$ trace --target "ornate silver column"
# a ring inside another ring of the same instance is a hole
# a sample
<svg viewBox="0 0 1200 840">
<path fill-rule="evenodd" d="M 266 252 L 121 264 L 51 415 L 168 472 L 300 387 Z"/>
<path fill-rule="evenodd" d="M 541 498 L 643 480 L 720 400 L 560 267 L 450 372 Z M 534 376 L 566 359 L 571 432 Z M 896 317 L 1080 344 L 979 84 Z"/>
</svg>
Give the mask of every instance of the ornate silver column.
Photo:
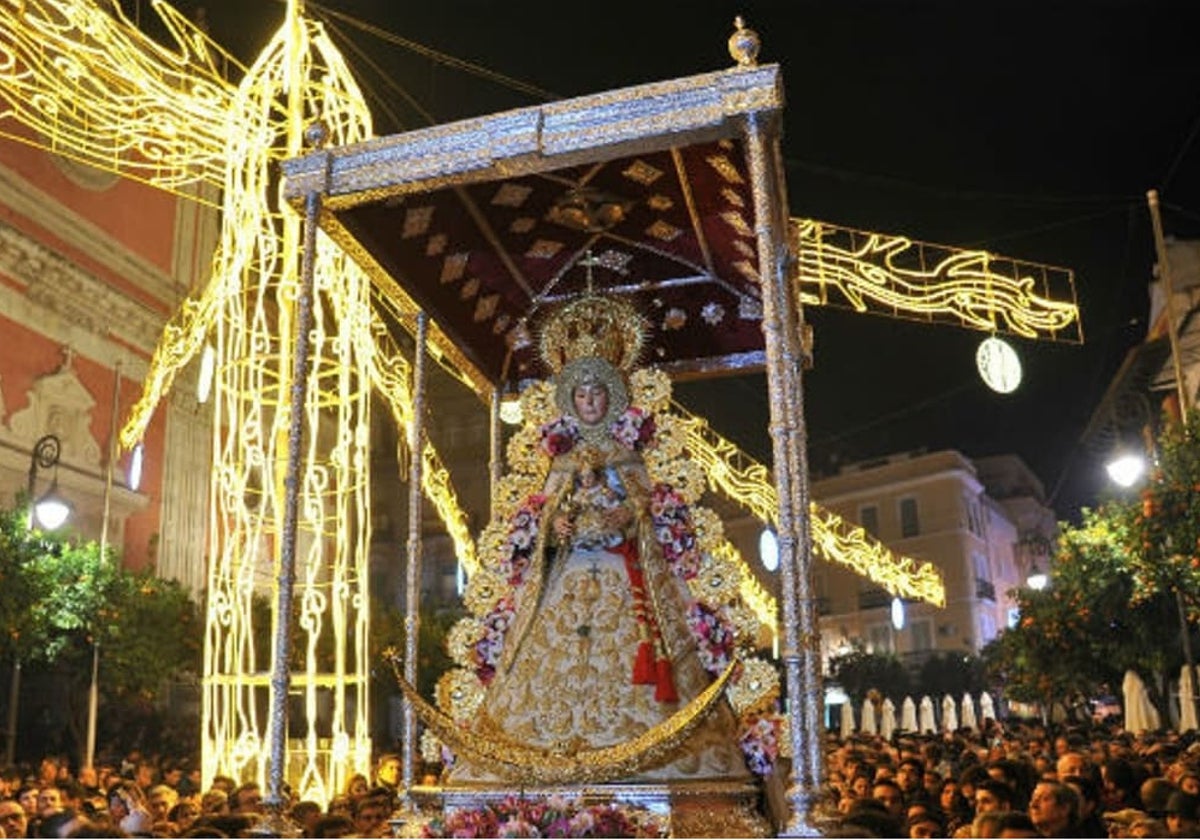
<svg viewBox="0 0 1200 840">
<path fill-rule="evenodd" d="M 779 112 L 747 114 L 745 136 L 748 165 L 753 191 L 763 309 L 763 321 L 774 476 L 779 501 L 778 528 L 782 646 L 780 656 L 784 667 L 793 760 L 788 792 L 792 813 L 785 831 L 790 836 L 818 836 L 809 816 L 818 793 L 821 774 L 820 714 L 814 707 L 814 697 L 819 697 L 819 676 L 812 665 L 816 636 L 811 590 L 811 548 L 799 340 L 796 310 L 787 279 L 786 211 L 778 152 Z"/>
<path fill-rule="evenodd" d="M 503 399 L 503 391 L 500 387 L 492 390 L 490 406 L 490 446 L 489 473 L 490 487 L 494 488 L 502 476 L 503 468 L 503 424 L 501 416 L 501 410 Z M 494 515 L 494 506 L 490 513 Z"/>
<path fill-rule="evenodd" d="M 410 456 L 408 513 L 409 527 L 407 551 L 405 605 L 405 643 L 404 676 L 410 685 L 417 686 L 418 647 L 422 546 L 422 482 L 423 470 L 422 453 L 425 436 L 426 359 L 428 324 L 427 314 L 422 312 L 417 315 L 413 372 L 413 419 L 409 431 L 408 443 Z M 404 699 L 402 762 L 403 781 L 406 801 L 410 805 L 417 756 L 416 717 L 411 701 Z"/>
<path fill-rule="evenodd" d="M 296 326 L 289 406 L 287 452 L 284 481 L 284 514 L 280 538 L 280 558 L 277 576 L 277 597 L 274 651 L 270 689 L 269 765 L 267 803 L 277 812 L 285 801 L 282 793 L 286 761 L 287 705 L 290 684 L 291 620 L 295 579 L 295 564 L 303 436 L 309 374 L 310 334 L 313 324 L 313 299 L 318 223 L 323 193 L 327 189 L 331 157 L 326 153 L 324 178 L 319 189 L 311 190 L 306 194 L 302 261 L 296 303 Z M 323 148 L 328 138 L 328 130 L 322 123 L 306 129 L 306 139 L 315 148 Z"/>
</svg>

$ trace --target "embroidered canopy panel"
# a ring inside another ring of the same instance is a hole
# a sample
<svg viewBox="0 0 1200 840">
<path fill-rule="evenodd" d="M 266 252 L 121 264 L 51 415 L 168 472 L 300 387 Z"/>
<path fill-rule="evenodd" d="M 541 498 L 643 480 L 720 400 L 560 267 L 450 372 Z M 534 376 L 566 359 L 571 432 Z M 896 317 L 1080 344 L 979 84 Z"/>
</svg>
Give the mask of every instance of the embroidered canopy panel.
<svg viewBox="0 0 1200 840">
<path fill-rule="evenodd" d="M 758 369 L 764 358 L 758 266 L 760 242 L 782 243 L 781 212 L 763 225 L 755 213 L 757 191 L 779 206 L 784 192 L 772 157 L 767 164 L 771 183 L 754 184 L 748 167 L 748 127 L 752 126 L 771 149 L 783 100 L 778 66 L 751 66 L 619 90 L 448 124 L 312 154 L 285 163 L 287 199 L 300 206 L 313 191 L 322 196 L 322 226 L 371 276 L 383 311 L 400 324 L 423 310 L 431 320 L 430 339 L 437 353 L 459 367 L 480 392 L 544 375 L 535 352 L 540 315 L 556 303 L 589 290 L 626 295 L 650 323 L 650 339 L 643 363 L 658 365 L 679 377 Z"/>
</svg>

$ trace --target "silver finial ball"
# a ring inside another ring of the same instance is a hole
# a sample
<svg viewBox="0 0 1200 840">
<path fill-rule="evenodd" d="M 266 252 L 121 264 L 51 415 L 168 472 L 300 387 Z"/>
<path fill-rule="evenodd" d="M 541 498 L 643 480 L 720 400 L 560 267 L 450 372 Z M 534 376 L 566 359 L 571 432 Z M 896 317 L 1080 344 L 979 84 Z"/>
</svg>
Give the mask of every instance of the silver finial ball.
<svg viewBox="0 0 1200 840">
<path fill-rule="evenodd" d="M 728 38 L 728 47 L 731 57 L 741 66 L 755 66 L 761 46 L 761 39 L 756 31 L 746 28 L 743 18 L 739 15 L 734 20 L 735 32 Z"/>
<path fill-rule="evenodd" d="M 324 147 L 329 139 L 330 134 L 327 124 L 322 120 L 317 120 L 309 125 L 304 131 L 303 138 L 307 146 L 314 149 L 320 149 Z"/>
</svg>

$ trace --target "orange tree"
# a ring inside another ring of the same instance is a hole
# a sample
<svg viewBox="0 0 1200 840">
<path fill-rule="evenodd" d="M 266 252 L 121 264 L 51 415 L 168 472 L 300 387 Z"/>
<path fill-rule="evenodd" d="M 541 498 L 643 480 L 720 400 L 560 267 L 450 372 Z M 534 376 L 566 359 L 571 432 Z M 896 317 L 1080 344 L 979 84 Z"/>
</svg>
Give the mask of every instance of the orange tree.
<svg viewBox="0 0 1200 840">
<path fill-rule="evenodd" d="M 0 655 L 17 661 L 52 681 L 56 696 L 55 708 L 63 713 L 61 721 L 77 746 L 83 740 L 94 644 L 100 644 L 100 703 L 127 709 L 136 706 L 147 708 L 167 679 L 198 670 L 203 635 L 197 605 L 179 583 L 160 579 L 151 572 L 125 569 L 112 551 L 102 553 L 97 544 L 27 528 L 24 504 L 12 510 L 0 511 L 0 641 Z"/>
<path fill-rule="evenodd" d="M 1194 421 L 1185 427 L 1177 423 L 1169 425 L 1158 440 L 1156 465 L 1141 493 L 1141 503 L 1133 508 L 1127 542 L 1135 582 L 1134 599 L 1141 600 L 1160 594 L 1180 597 L 1190 621 L 1200 620 L 1200 480 L 1200 423 Z"/>
<path fill-rule="evenodd" d="M 1062 525 L 1049 584 L 1042 592 L 1024 588 L 1013 593 L 1019 608 L 1018 625 L 1003 632 L 982 651 L 990 678 L 1003 685 L 1006 696 L 1017 701 L 1042 703 L 1045 709 L 1058 702 L 1068 709 L 1079 710 L 1081 701 L 1120 686 L 1125 669 L 1132 667 L 1162 675 L 1176 659 L 1173 651 L 1161 643 L 1161 629 L 1172 617 L 1171 601 L 1153 592 L 1130 605 L 1136 587 L 1135 572 L 1128 559 L 1128 546 L 1134 532 L 1132 506 L 1115 501 L 1096 511 L 1084 510 L 1080 526 Z"/>
</svg>

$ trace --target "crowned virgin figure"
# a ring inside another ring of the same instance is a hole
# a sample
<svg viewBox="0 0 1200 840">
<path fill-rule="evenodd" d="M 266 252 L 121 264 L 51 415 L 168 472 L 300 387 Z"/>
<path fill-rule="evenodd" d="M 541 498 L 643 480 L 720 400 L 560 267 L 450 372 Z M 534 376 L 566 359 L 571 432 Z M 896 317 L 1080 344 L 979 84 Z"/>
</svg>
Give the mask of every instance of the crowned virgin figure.
<svg viewBox="0 0 1200 840">
<path fill-rule="evenodd" d="M 541 326 L 540 351 L 553 379 L 523 394 L 527 425 L 509 444 L 510 471 L 497 491 L 497 516 L 479 540 L 483 569 L 473 577 L 465 598 L 474 615 L 453 628 L 448 641 L 451 654 L 463 667 L 446 674 L 438 686 L 439 702 L 460 725 L 453 747 L 461 747 L 450 782 L 649 782 L 750 779 L 744 754 L 762 746 L 735 717 L 723 689 L 747 670 L 734 654 L 735 628 L 747 618 L 736 600 L 736 572 L 702 552 L 694 510 L 676 487 L 656 476 L 667 464 L 685 462 L 675 474 L 703 487 L 665 414 L 671 389 L 665 373 L 633 370 L 644 343 L 645 325 L 635 308 L 620 300 L 588 295 L 556 311 Z M 723 579 L 716 597 L 704 598 L 705 580 Z M 706 511 L 704 531 L 713 532 L 716 516 Z"/>
</svg>

